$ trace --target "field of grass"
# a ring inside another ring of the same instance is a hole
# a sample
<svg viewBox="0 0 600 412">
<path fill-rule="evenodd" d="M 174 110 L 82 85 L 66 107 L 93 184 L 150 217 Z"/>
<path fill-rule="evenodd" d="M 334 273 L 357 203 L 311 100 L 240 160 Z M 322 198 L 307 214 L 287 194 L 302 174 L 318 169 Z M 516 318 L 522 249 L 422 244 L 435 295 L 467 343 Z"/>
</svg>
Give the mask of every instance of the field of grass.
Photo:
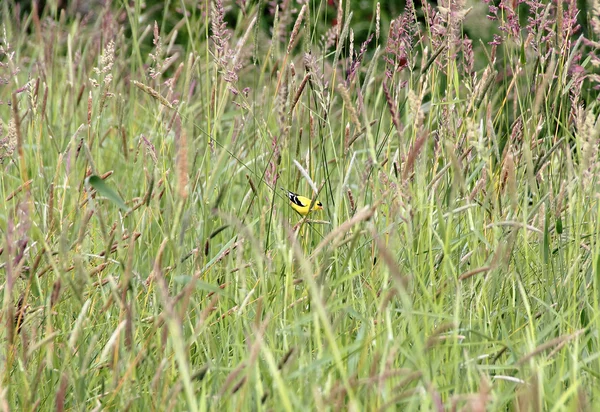
<svg viewBox="0 0 600 412">
<path fill-rule="evenodd" d="M 506 2 L 499 8 L 483 3 L 440 0 L 440 6 L 408 8 L 400 15 L 390 15 L 388 6 L 372 2 L 367 13 L 351 1 L 271 2 L 123 2 L 78 9 L 76 1 L 63 11 L 50 1 L 41 9 L 10 0 L 0 3 L 0 410 L 358 410 L 590 410 L 600 399 L 600 133 L 596 41 L 600 36 L 600 6 L 578 13 L 575 1 L 545 4 Z M 325 208 L 303 217 L 293 211 L 282 187 L 321 201 Z M 487 27 L 482 36 L 468 27 Z"/>
</svg>

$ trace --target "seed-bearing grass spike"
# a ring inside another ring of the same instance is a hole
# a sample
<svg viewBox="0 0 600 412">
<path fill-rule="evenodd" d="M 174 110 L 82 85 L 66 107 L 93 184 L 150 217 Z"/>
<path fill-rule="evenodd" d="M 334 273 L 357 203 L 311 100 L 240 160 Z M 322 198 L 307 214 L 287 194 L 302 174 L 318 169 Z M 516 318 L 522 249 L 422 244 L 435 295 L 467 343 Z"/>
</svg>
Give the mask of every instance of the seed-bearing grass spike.
<svg viewBox="0 0 600 412">
<path fill-rule="evenodd" d="M 311 203 L 311 199 L 303 196 L 298 195 L 288 190 L 281 188 L 286 192 L 289 199 L 291 207 L 302 216 L 306 216 L 311 210 L 323 210 L 323 205 L 320 201 L 316 200 L 314 201 L 311 209 L 309 211 L 309 207 Z"/>
</svg>

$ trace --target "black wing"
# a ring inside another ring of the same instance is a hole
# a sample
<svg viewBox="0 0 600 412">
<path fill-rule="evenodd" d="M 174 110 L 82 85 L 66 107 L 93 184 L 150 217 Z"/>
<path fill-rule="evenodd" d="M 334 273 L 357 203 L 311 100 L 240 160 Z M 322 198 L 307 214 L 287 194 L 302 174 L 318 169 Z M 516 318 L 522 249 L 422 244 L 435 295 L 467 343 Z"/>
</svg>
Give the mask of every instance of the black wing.
<svg viewBox="0 0 600 412">
<path fill-rule="evenodd" d="M 298 195 L 290 191 L 287 191 L 287 195 L 291 202 L 301 207 L 305 207 L 307 205 L 305 205 L 298 199 Z"/>
</svg>

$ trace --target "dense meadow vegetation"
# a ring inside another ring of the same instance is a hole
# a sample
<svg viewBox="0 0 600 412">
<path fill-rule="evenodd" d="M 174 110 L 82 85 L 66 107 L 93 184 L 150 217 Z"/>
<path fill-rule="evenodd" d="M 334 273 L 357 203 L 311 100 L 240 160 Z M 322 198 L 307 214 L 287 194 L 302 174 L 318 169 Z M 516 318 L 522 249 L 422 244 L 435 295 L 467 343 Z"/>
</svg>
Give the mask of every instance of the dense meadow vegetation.
<svg viewBox="0 0 600 412">
<path fill-rule="evenodd" d="M 600 399 L 600 131 L 598 95 L 600 4 L 596 2 L 515 0 L 488 1 L 440 0 L 438 5 L 339 1 L 209 1 L 21 2 L 5 0 L 0 9 L 0 410 L 368 410 L 590 410 Z M 301 216 L 293 211 L 283 188 L 322 202 L 324 209 Z"/>
</svg>

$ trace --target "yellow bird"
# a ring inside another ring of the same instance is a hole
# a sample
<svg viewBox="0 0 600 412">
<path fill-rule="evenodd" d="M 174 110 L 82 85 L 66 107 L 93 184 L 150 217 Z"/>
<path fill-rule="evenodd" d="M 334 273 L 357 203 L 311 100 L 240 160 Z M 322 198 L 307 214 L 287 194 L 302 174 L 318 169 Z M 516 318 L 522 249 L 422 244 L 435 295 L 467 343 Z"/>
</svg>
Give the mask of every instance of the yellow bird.
<svg viewBox="0 0 600 412">
<path fill-rule="evenodd" d="M 290 204 L 292 208 L 302 216 L 306 216 L 309 212 L 309 207 L 311 203 L 311 199 L 303 196 L 298 195 L 290 191 L 283 189 L 281 189 L 287 192 L 287 195 L 291 203 Z M 312 210 L 323 210 L 323 205 L 319 200 L 315 200 L 311 209 Z"/>
</svg>

